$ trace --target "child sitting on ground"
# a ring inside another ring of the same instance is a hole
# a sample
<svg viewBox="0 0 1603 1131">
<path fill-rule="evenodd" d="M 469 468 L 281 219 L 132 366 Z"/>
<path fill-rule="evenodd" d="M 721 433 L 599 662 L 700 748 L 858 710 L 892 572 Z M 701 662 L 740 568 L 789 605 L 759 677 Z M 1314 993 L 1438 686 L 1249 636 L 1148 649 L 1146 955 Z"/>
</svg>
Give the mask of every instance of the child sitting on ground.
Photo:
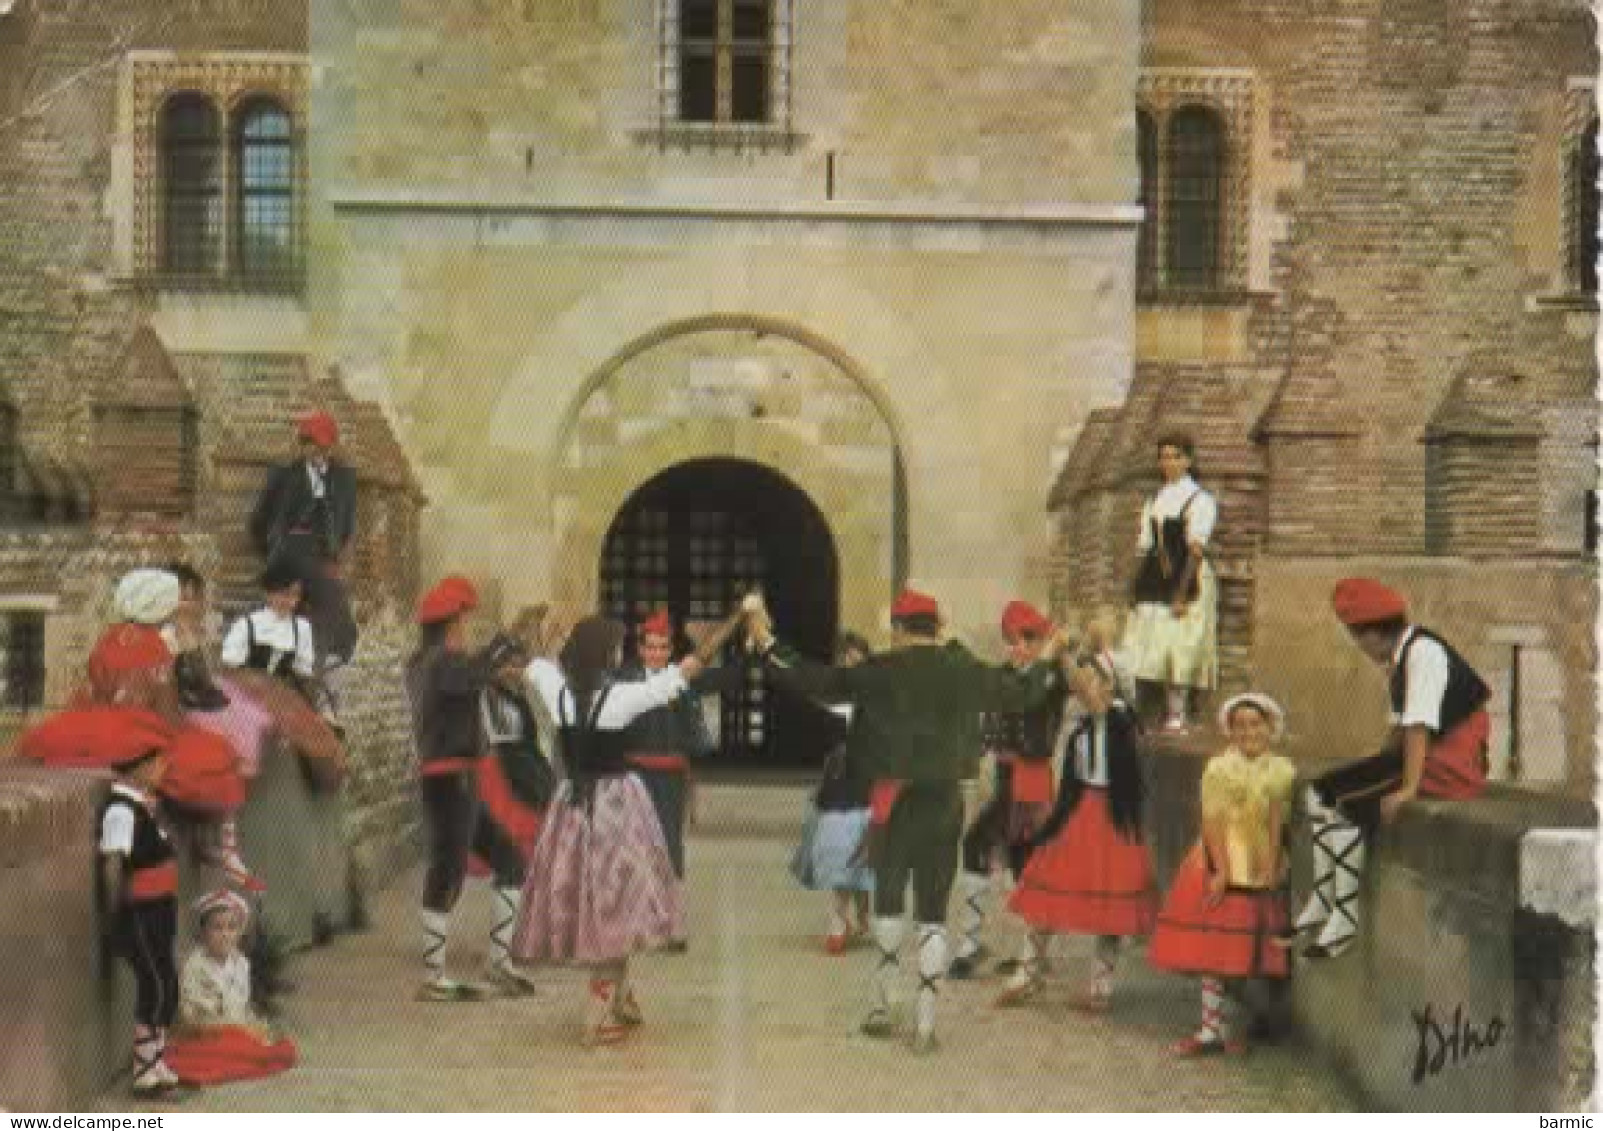
<svg viewBox="0 0 1603 1131">
<path fill-rule="evenodd" d="M 290 1040 L 277 1037 L 259 1017 L 252 1005 L 250 964 L 238 948 L 249 921 L 249 906 L 243 898 L 231 891 L 216 891 L 194 904 L 199 944 L 184 964 L 180 987 L 179 1017 L 182 1028 L 168 1047 L 167 1062 L 183 1083 L 212 1084 L 270 1076 L 286 1070 L 296 1064 L 296 1047 Z"/>
</svg>

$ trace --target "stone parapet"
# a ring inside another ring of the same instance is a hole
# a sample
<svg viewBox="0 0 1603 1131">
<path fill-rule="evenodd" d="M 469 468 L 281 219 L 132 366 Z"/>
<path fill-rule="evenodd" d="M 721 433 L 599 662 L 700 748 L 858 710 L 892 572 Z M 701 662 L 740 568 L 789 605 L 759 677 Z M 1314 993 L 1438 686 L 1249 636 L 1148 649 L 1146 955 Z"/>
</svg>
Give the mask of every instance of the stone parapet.
<svg viewBox="0 0 1603 1131">
<path fill-rule="evenodd" d="M 1347 1074 L 1374 1108 L 1393 1111 L 1560 1110 L 1584 1104 L 1592 1088 L 1596 811 L 1587 801 L 1494 786 L 1474 802 L 1417 801 L 1372 841 L 1361 897 L 1361 935 L 1352 949 L 1337 959 L 1297 965 L 1292 998 L 1296 1021 L 1312 1045 Z M 1167 882 L 1197 834 L 1200 778 L 1208 756 L 1200 749 L 1164 746 L 1150 758 L 1150 836 L 1160 880 Z M 1298 825 L 1293 848 L 1294 891 L 1307 892 L 1310 866 L 1306 836 Z M 1324 760 L 1298 762 L 1305 779 L 1332 764 Z"/>
</svg>

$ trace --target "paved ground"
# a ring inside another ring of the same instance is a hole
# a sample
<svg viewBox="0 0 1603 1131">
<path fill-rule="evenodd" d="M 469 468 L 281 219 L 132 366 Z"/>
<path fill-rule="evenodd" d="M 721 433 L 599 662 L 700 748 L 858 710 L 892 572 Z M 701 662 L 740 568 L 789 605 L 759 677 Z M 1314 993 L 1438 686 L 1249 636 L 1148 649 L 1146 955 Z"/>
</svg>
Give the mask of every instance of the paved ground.
<svg viewBox="0 0 1603 1131">
<path fill-rule="evenodd" d="M 1139 956 L 1130 956 L 1113 1015 L 1083 1018 L 1066 1005 L 1086 948 L 1073 939 L 1062 942 L 1062 980 L 1043 1000 L 1024 1010 L 994 1010 L 995 981 L 951 984 L 943 1000 L 941 1052 L 918 1059 L 901 1043 L 871 1041 L 854 1033 L 872 962 L 870 950 L 832 959 L 820 949 L 822 897 L 795 889 L 785 868 L 803 800 L 799 789 L 724 788 L 704 791 L 704 832 L 691 844 L 692 951 L 684 956 L 653 956 L 638 962 L 638 986 L 648 1024 L 633 1043 L 592 1052 L 577 1046 L 582 979 L 576 970 L 547 970 L 539 998 L 444 1006 L 411 1001 L 418 973 L 414 875 L 375 898 L 373 930 L 296 958 L 284 1023 L 300 1044 L 303 1065 L 284 1077 L 208 1090 L 184 1105 L 183 1111 L 360 1110 L 942 1110 L 1351 1110 L 1352 1098 L 1300 1048 L 1263 1048 L 1238 1061 L 1178 1062 L 1166 1049 L 1196 1021 L 1196 984 L 1148 972 Z M 488 896 L 474 887 L 465 897 L 452 965 L 467 973 L 481 961 Z M 1012 927 L 992 920 L 992 945 L 1006 945 Z M 127 1109 L 121 1093 L 105 1098 L 107 1109 Z"/>
</svg>

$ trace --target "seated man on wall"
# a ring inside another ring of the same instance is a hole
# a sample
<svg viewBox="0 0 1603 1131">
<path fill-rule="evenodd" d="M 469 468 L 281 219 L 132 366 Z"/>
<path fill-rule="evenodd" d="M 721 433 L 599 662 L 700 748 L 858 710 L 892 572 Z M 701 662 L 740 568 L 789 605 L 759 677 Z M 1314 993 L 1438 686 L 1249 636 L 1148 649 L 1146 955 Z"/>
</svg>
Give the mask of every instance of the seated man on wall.
<svg viewBox="0 0 1603 1131">
<path fill-rule="evenodd" d="M 1316 941 L 1304 952 L 1310 958 L 1332 958 L 1347 950 L 1358 933 L 1357 899 L 1365 854 L 1365 837 L 1382 821 L 1393 821 L 1402 805 L 1418 796 L 1457 800 L 1479 796 L 1486 784 L 1489 687 L 1457 651 L 1431 631 L 1409 622 L 1404 596 L 1376 581 L 1358 578 L 1339 581 L 1332 596 L 1335 612 L 1365 655 L 1388 671 L 1392 732 L 1382 752 L 1327 772 L 1310 785 L 1307 801 L 1314 851 L 1314 888 L 1294 927 L 1299 932 L 1319 930 Z"/>
</svg>

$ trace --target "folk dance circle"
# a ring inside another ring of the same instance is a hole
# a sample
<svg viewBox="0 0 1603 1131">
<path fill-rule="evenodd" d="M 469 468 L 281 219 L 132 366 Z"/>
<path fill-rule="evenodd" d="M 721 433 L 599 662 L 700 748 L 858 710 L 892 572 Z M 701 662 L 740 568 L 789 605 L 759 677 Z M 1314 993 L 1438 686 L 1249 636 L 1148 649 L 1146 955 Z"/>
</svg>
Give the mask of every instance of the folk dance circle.
<svg viewBox="0 0 1603 1131">
<path fill-rule="evenodd" d="M 991 664 L 950 636 L 937 598 L 907 589 L 892 603 L 888 648 L 845 633 L 830 664 L 813 661 L 785 642 L 761 595 L 752 593 L 676 662 L 671 614 L 655 609 L 629 633 L 618 621 L 529 607 L 475 648 L 478 587 L 461 575 L 442 578 L 417 603 L 416 643 L 403 668 L 429 854 L 419 906 L 418 998 L 439 1003 L 539 993 L 539 965 L 577 965 L 588 972 L 578 1039 L 590 1048 L 626 1042 L 648 1018 L 633 960 L 645 952 L 681 953 L 690 947 L 685 891 L 697 761 L 712 748 L 698 699 L 736 689 L 758 666 L 771 689 L 814 711 L 827 751 L 792 871 L 801 886 L 824 894 L 822 956 L 869 950 L 869 980 L 857 1029 L 870 1039 L 905 1035 L 918 1054 L 939 1049 L 938 1008 L 946 979 L 1001 975 L 995 1007 L 1026 1008 L 1048 988 L 1053 937 L 1087 935 L 1093 957 L 1072 1002 L 1081 1011 L 1117 1014 L 1117 973 L 1141 948 L 1153 968 L 1200 979 L 1201 1022 L 1174 1050 L 1184 1056 L 1241 1052 L 1252 1027 L 1231 1016 L 1232 985 L 1285 983 L 1295 958 L 1337 960 L 1361 937 L 1358 898 L 1368 836 L 1415 797 L 1471 798 L 1485 788 L 1488 685 L 1446 640 L 1410 619 L 1404 595 L 1371 578 L 1337 583 L 1331 608 L 1356 647 L 1387 674 L 1392 732 L 1382 752 L 1316 777 L 1302 787 L 1315 869 L 1311 889 L 1293 917 L 1287 865 L 1298 773 L 1282 753 L 1288 714 L 1262 692 L 1235 694 L 1217 712 L 1218 749 L 1202 771 L 1196 838 L 1164 893 L 1149 848 L 1148 735 L 1136 700 L 1143 685 L 1162 694 L 1161 733 L 1188 732 L 1194 693 L 1215 685 L 1215 584 L 1207 550 L 1218 516 L 1185 437 L 1164 437 L 1156 452 L 1164 485 L 1143 507 L 1131 609 L 1099 611 L 1075 634 L 1023 600 L 1009 602 L 998 617 L 1006 656 Z M 312 413 L 297 424 L 302 456 L 273 474 L 252 520 L 265 551 L 260 606 L 234 621 L 212 653 L 203 577 L 186 562 L 128 572 L 111 595 L 112 614 L 69 705 L 22 735 L 19 752 L 48 766 L 109 768 L 117 777 L 100 812 L 98 841 L 109 946 L 134 972 L 133 1093 L 171 1099 L 191 1088 L 291 1069 L 298 1051 L 257 1014 L 243 941 L 272 892 L 248 864 L 235 819 L 271 747 L 299 759 L 314 790 L 340 790 L 347 770 L 337 673 L 352 662 L 356 639 L 342 580 L 354 509 L 332 419 Z M 451 970 L 452 923 L 467 877 L 487 876 L 493 913 L 480 977 Z M 180 830 L 225 884 L 189 909 L 196 944 L 178 972 Z M 993 969 L 984 939 L 999 874 L 1012 879 L 1004 920 L 1017 948 Z"/>
</svg>

